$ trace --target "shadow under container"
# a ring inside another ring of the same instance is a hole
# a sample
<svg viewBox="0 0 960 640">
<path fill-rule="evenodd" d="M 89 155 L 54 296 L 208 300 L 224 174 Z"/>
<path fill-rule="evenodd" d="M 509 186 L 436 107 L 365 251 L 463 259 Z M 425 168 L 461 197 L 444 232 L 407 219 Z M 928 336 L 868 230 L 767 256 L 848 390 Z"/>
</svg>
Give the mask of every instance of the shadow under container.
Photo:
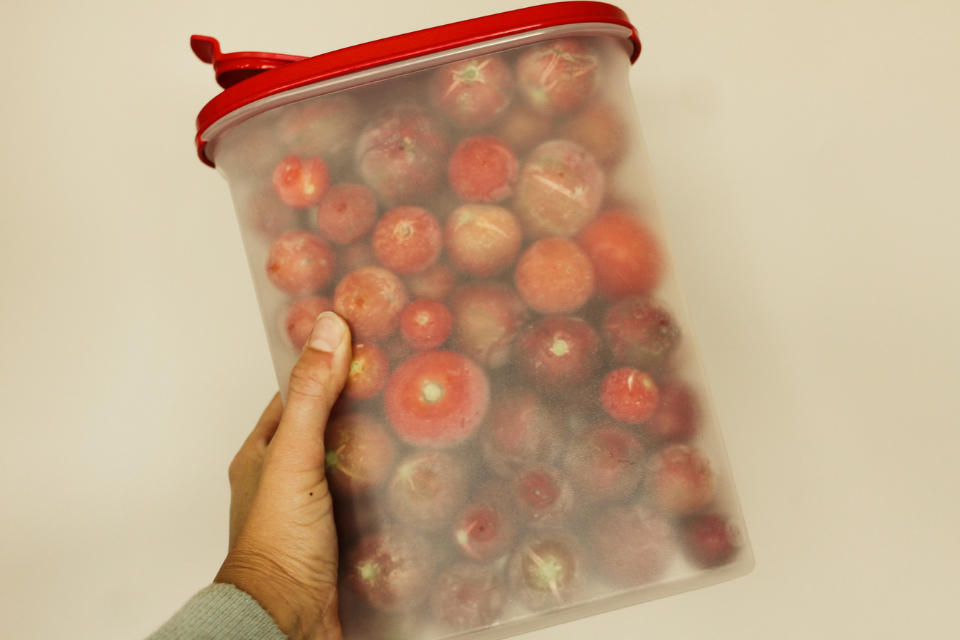
<svg viewBox="0 0 960 640">
<path fill-rule="evenodd" d="M 349 322 L 355 343 L 350 378 L 326 430 L 327 466 L 341 548 L 341 617 L 346 639 L 500 638 L 726 580 L 748 573 L 754 563 L 726 454 L 666 236 L 628 81 L 629 68 L 641 50 L 636 31 L 620 8 L 597 2 L 567 2 L 538 6 L 401 35 L 309 58 L 252 52 L 222 54 L 215 39 L 195 35 L 190 44 L 226 89 L 201 110 L 196 138 L 200 159 L 222 172 L 231 189 L 281 392 L 318 313 L 333 309 Z"/>
</svg>

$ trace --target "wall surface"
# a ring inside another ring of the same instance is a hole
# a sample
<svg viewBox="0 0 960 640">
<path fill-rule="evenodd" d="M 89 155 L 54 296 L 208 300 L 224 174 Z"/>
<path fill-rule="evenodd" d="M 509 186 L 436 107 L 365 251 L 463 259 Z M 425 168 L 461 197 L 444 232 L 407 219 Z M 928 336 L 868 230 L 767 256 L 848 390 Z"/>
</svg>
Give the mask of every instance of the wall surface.
<svg viewBox="0 0 960 640">
<path fill-rule="evenodd" d="M 630 80 L 756 556 L 756 570 L 739 580 L 529 634 L 529 638 L 780 638 L 949 638 L 960 625 L 960 256 L 960 123 L 959 4 L 954 0 L 621 1 L 645 46 Z M 534 3 L 489 0 L 481 6 L 436 0 L 347 2 L 178 0 L 160 2 L 0 0 L 0 115 L 0 638 L 129 640 L 146 636 L 214 575 L 225 552 L 229 495 L 225 468 L 277 386 L 225 181 L 196 160 L 192 141 L 195 114 L 217 91 L 210 68 L 196 61 L 187 44 L 191 33 L 218 36 L 226 50 L 263 50 L 313 55 L 364 41 Z"/>
</svg>

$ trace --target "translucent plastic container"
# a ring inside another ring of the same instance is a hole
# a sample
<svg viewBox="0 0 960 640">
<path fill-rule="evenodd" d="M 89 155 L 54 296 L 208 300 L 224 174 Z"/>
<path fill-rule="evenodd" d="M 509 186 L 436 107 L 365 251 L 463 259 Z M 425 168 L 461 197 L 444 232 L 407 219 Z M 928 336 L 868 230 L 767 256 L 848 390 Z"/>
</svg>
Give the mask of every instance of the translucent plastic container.
<svg viewBox="0 0 960 640">
<path fill-rule="evenodd" d="M 215 39 L 195 36 L 191 44 L 226 89 L 199 114 L 197 142 L 201 160 L 218 168 L 230 184 L 281 390 L 318 313 L 333 308 L 349 322 L 355 338 L 350 380 L 327 429 L 327 465 L 341 547 L 341 618 L 347 639 L 472 637 L 499 638 L 747 574 L 753 563 L 731 474 L 668 244 L 628 82 L 629 67 L 640 51 L 636 32 L 620 9 L 602 3 L 573 2 L 544 5 L 399 36 L 310 58 L 258 53 L 221 54 Z"/>
</svg>

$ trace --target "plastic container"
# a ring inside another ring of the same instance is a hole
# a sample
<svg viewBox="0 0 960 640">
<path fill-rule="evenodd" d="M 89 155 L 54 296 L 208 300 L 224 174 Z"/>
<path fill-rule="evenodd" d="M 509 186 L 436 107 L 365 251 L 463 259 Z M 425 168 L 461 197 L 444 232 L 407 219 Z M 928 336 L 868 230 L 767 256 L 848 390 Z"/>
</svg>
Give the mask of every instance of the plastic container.
<svg viewBox="0 0 960 640">
<path fill-rule="evenodd" d="M 197 140 L 201 160 L 218 168 L 230 184 L 281 390 L 316 315 L 332 307 L 350 322 L 356 344 L 351 379 L 327 430 L 327 465 L 341 544 L 341 619 L 347 639 L 471 637 L 499 638 L 736 577 L 752 569 L 753 559 L 687 311 L 661 223 L 655 188 L 629 90 L 628 72 L 641 47 L 634 29 L 620 9 L 598 2 L 568 2 L 530 8 L 412 33 L 309 58 L 259 53 L 222 54 L 213 38 L 193 37 L 194 52 L 213 65 L 225 90 L 200 111 Z"/>
</svg>

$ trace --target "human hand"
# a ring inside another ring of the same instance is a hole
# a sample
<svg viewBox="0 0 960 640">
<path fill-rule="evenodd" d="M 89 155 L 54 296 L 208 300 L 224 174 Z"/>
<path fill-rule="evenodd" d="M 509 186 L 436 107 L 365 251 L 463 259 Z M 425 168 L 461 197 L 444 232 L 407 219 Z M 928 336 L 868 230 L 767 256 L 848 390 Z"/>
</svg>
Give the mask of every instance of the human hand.
<svg viewBox="0 0 960 640">
<path fill-rule="evenodd" d="M 338 554 L 331 499 L 324 471 L 324 432 L 330 410 L 346 381 L 351 355 L 351 338 L 346 323 L 332 312 L 321 313 L 291 375 L 286 409 L 277 393 L 229 467 L 231 490 L 229 552 L 214 582 L 232 584 L 250 595 L 272 616 L 283 633 L 294 639 L 341 640 L 338 612 L 337 575 Z"/>
</svg>

